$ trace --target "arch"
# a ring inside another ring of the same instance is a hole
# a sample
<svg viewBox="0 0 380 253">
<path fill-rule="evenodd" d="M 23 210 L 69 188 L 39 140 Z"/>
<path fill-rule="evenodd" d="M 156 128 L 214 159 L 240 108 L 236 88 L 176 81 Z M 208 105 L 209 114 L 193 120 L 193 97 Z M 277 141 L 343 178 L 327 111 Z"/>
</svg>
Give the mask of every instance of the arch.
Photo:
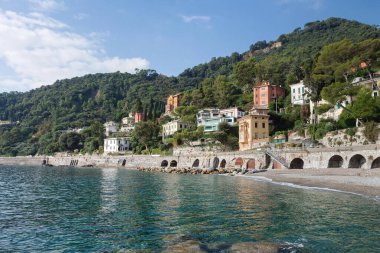
<svg viewBox="0 0 380 253">
<path fill-rule="evenodd" d="M 304 163 L 304 161 L 300 158 L 296 158 L 291 161 L 289 169 L 303 169 Z"/>
<path fill-rule="evenodd" d="M 44 159 L 42 162 L 42 165 L 47 165 L 47 160 Z"/>
<path fill-rule="evenodd" d="M 168 161 L 167 160 L 163 160 L 161 163 L 161 167 L 167 167 L 168 165 Z"/>
<path fill-rule="evenodd" d="M 195 168 L 199 167 L 199 162 L 200 164 L 199 159 L 196 159 L 193 163 L 192 167 L 194 168 L 195 166 Z"/>
<path fill-rule="evenodd" d="M 125 166 L 126 164 L 126 159 L 123 159 L 122 164 L 122 166 Z"/>
<path fill-rule="evenodd" d="M 332 156 L 329 160 L 328 164 L 328 168 L 341 168 L 343 164 L 343 158 L 339 155 L 336 155 Z"/>
<path fill-rule="evenodd" d="M 380 157 L 376 158 L 372 163 L 371 168 L 372 169 L 380 168 Z"/>
<path fill-rule="evenodd" d="M 350 160 L 349 159 L 349 164 L 348 168 L 360 168 L 366 163 L 366 159 L 361 155 L 359 154 L 355 154 L 357 155 L 352 156 Z"/>
<path fill-rule="evenodd" d="M 219 158 L 215 157 L 213 160 L 212 167 L 212 169 L 217 169 L 219 165 Z"/>
<path fill-rule="evenodd" d="M 255 159 L 249 159 L 247 163 L 247 169 L 255 169 Z"/>
<path fill-rule="evenodd" d="M 223 159 L 220 164 L 220 168 L 225 168 L 226 166 L 226 161 L 227 160 Z"/>
<path fill-rule="evenodd" d="M 172 160 L 170 163 L 170 167 L 177 167 L 177 161 L 176 160 Z"/>
<path fill-rule="evenodd" d="M 237 157 L 239 158 L 236 158 L 235 163 L 235 165 L 240 166 L 242 166 L 244 164 L 244 160 L 240 157 Z"/>
</svg>

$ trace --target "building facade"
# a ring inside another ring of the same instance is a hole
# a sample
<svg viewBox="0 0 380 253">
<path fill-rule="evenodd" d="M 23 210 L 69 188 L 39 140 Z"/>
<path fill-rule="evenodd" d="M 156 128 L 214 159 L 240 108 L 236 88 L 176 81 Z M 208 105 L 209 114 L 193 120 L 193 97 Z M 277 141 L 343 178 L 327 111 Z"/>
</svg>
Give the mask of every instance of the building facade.
<svg viewBox="0 0 380 253">
<path fill-rule="evenodd" d="M 238 120 L 239 126 L 239 151 L 249 150 L 269 143 L 269 115 L 258 111 L 252 110 L 249 115 L 247 115 L 242 118 Z"/>
<path fill-rule="evenodd" d="M 221 114 L 225 117 L 232 117 L 236 119 L 238 119 L 244 116 L 245 114 L 245 112 L 239 108 L 237 107 L 231 107 L 233 108 L 229 108 L 220 110 L 220 114 Z"/>
<path fill-rule="evenodd" d="M 254 107 L 261 107 L 268 108 L 270 101 L 274 101 L 280 97 L 286 96 L 285 95 L 285 89 L 280 86 L 271 84 L 267 81 L 265 81 L 253 87 L 253 97 Z"/>
<path fill-rule="evenodd" d="M 115 138 L 108 138 L 104 139 L 104 152 L 105 154 L 114 153 L 120 153 L 128 151 L 131 149 L 131 144 L 129 139 L 125 137 L 119 137 Z"/>
<path fill-rule="evenodd" d="M 167 99 L 167 102 L 165 108 L 165 114 L 169 114 L 175 111 L 176 108 L 181 105 L 182 93 L 180 93 L 178 94 L 169 96 Z"/>
<path fill-rule="evenodd" d="M 309 91 L 307 87 L 306 88 L 302 79 L 299 83 L 294 84 L 290 85 L 291 91 L 291 103 L 294 105 L 303 105 L 308 103 L 309 101 L 308 93 Z"/>
<path fill-rule="evenodd" d="M 176 132 L 183 129 L 187 129 L 191 127 L 191 125 L 183 122 L 179 120 L 175 120 L 162 125 L 162 137 L 165 138 L 170 137 L 168 136 L 173 136 L 175 132 Z"/>
<path fill-rule="evenodd" d="M 135 119 L 132 114 L 131 112 L 128 117 L 124 117 L 122 120 L 121 129 L 120 127 L 120 132 L 127 133 L 129 133 L 134 130 L 135 123 Z"/>
<path fill-rule="evenodd" d="M 118 126 L 115 122 L 111 121 L 110 122 L 106 122 L 104 125 L 105 129 L 105 134 L 107 137 L 111 135 L 113 133 L 119 132 L 118 131 Z"/>
<path fill-rule="evenodd" d="M 229 125 L 233 125 L 236 121 L 234 117 L 225 117 L 218 108 L 206 108 L 200 111 L 199 111 L 196 117 L 197 117 L 197 127 L 203 126 L 204 128 L 204 132 L 210 132 L 219 131 L 219 124 L 223 122 L 225 122 L 229 124 Z"/>
</svg>

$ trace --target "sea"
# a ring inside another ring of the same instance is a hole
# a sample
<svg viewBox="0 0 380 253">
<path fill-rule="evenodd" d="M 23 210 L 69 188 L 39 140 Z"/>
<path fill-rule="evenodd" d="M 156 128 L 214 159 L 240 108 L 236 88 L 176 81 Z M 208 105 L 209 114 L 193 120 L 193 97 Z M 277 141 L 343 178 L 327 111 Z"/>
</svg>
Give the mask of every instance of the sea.
<svg viewBox="0 0 380 253">
<path fill-rule="evenodd" d="M 212 175 L 167 174 L 142 172 L 134 170 L 112 168 L 30 167 L 4 166 L 0 167 L 0 252 L 322 252 L 380 252 L 380 202 L 374 198 L 347 193 L 315 188 L 292 187 L 263 180 L 259 181 L 244 177 Z"/>
</svg>

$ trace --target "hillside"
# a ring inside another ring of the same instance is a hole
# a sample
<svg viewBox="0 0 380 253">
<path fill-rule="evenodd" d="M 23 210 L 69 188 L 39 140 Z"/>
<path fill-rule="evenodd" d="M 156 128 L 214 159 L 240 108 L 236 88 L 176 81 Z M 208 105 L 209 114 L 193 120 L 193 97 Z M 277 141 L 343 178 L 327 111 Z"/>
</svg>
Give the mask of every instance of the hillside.
<svg viewBox="0 0 380 253">
<path fill-rule="evenodd" d="M 330 18 L 326 20 L 306 23 L 303 29 L 299 27 L 289 34 L 281 34 L 275 42 L 281 42 L 282 46 L 277 49 L 273 49 L 268 52 L 262 49 L 269 48 L 274 42 L 272 41 L 268 42 L 264 41 L 260 41 L 250 46 L 250 50 L 241 54 L 237 53 L 230 54 L 232 56 L 213 58 L 210 62 L 198 65 L 192 68 L 187 69 L 178 76 L 185 77 L 196 80 L 215 77 L 219 75 L 228 75 L 232 74 L 234 64 L 245 59 L 253 57 L 256 61 L 261 61 L 265 59 L 269 56 L 291 59 L 293 61 L 302 61 L 308 58 L 313 58 L 319 51 L 323 47 L 329 44 L 345 39 L 349 39 L 355 42 L 367 39 L 376 38 L 380 38 L 380 29 L 376 27 L 358 22 L 339 18 Z"/>
<path fill-rule="evenodd" d="M 234 53 L 228 57 L 213 58 L 209 63 L 202 64 L 186 70 L 177 77 L 169 77 L 158 74 L 153 70 L 143 70 L 135 74 L 122 73 L 96 74 L 56 81 L 54 84 L 23 93 L 16 92 L 0 94 L 0 120 L 19 122 L 15 125 L 0 126 L 0 155 L 22 155 L 50 153 L 58 150 L 56 143 L 63 132 L 70 128 L 77 128 L 102 123 L 108 120 L 119 120 L 137 107 L 144 112 L 147 119 L 155 119 L 163 112 L 165 99 L 168 95 L 181 91 L 191 90 L 196 91 L 187 96 L 188 103 L 207 106 L 217 105 L 222 107 L 232 105 L 236 105 L 249 107 L 250 97 L 250 89 L 240 82 L 252 82 L 242 76 L 234 76 L 234 67 L 250 59 L 262 63 L 256 69 L 260 70 L 259 78 L 266 79 L 282 84 L 290 80 L 300 78 L 298 71 L 301 63 L 308 59 L 312 59 L 325 45 L 347 38 L 353 41 L 360 41 L 370 38 L 380 38 L 380 32 L 378 28 L 354 21 L 332 18 L 323 21 L 317 21 L 306 24 L 303 29 L 299 28 L 288 34 L 279 36 L 277 41 L 282 43 L 282 47 L 270 49 L 274 42 L 261 41 L 250 46 L 250 50 L 242 54 Z M 205 78 L 213 78 L 207 81 L 205 86 Z M 96 145 L 101 145 L 99 140 Z"/>
</svg>

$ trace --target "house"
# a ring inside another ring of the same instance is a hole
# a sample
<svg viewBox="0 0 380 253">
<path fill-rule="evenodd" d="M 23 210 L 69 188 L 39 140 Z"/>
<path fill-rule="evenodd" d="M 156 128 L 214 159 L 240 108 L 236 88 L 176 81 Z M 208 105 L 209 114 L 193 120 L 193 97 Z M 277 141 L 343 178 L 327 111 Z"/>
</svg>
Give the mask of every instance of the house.
<svg viewBox="0 0 380 253">
<path fill-rule="evenodd" d="M 286 136 L 283 134 L 282 134 L 275 136 L 273 139 L 273 143 L 277 144 L 280 143 L 285 143 L 286 141 Z"/>
<path fill-rule="evenodd" d="M 191 127 L 191 125 L 187 123 L 183 122 L 179 120 L 174 120 L 163 125 L 162 128 L 162 135 L 163 139 L 168 137 L 174 135 L 174 133 L 178 131 L 183 129 L 187 129 Z"/>
<path fill-rule="evenodd" d="M 291 101 L 292 105 L 303 105 L 308 103 L 309 102 L 308 95 L 309 89 L 306 87 L 305 86 L 303 80 L 302 80 L 298 83 L 290 85 L 291 93 Z"/>
<path fill-rule="evenodd" d="M 110 122 L 106 122 L 104 125 L 105 129 L 105 134 L 107 137 L 111 135 L 113 133 L 119 132 L 118 131 L 118 126 L 115 122 L 111 121 Z"/>
<path fill-rule="evenodd" d="M 235 119 L 236 120 L 244 116 L 245 114 L 245 112 L 239 108 L 237 107 L 231 107 L 233 108 L 229 108 L 220 110 L 220 114 L 224 116 L 224 117 L 231 118 L 231 117 Z"/>
<path fill-rule="evenodd" d="M 242 151 L 252 149 L 269 143 L 269 115 L 262 111 L 252 109 L 249 114 L 245 116 L 238 120 L 239 128 L 239 150 Z"/>
<path fill-rule="evenodd" d="M 127 151 L 131 149 L 131 144 L 129 139 L 125 137 L 119 137 L 115 138 L 108 138 L 104 139 L 104 152 L 105 154 L 114 153 L 118 153 Z"/>
<path fill-rule="evenodd" d="M 132 114 L 131 112 L 128 117 L 124 117 L 122 120 L 122 124 L 119 132 L 128 133 L 134 130 L 135 123 L 135 119 Z"/>
<path fill-rule="evenodd" d="M 274 101 L 280 97 L 286 96 L 285 95 L 285 90 L 281 86 L 270 84 L 269 81 L 264 81 L 253 87 L 253 99 L 254 107 L 261 107 L 268 108 L 270 102 Z"/>
<path fill-rule="evenodd" d="M 135 123 L 137 123 L 143 121 L 143 113 L 141 112 L 136 112 L 135 115 Z"/>
<path fill-rule="evenodd" d="M 353 79 L 352 84 L 355 86 L 363 86 L 368 88 L 372 90 L 372 97 L 376 97 L 379 96 L 380 77 L 376 77 L 372 79 L 374 80 L 369 79 L 365 79 L 361 77 L 358 77 Z"/>
<path fill-rule="evenodd" d="M 183 95 L 182 93 L 179 93 L 175 95 L 170 95 L 167 99 L 166 105 L 165 108 L 165 114 L 169 114 L 175 111 L 175 109 L 179 106 L 180 106 Z"/>
<path fill-rule="evenodd" d="M 222 114 L 218 108 L 206 108 L 204 109 L 199 111 L 197 115 L 196 114 L 197 120 L 197 127 L 203 126 L 204 128 L 204 132 L 210 132 L 219 131 L 219 124 L 223 122 L 225 122 L 229 124 L 229 125 L 233 125 L 235 122 L 235 118 L 233 117 L 226 117 Z"/>
<path fill-rule="evenodd" d="M 336 121 L 338 120 L 344 109 L 344 107 L 347 107 L 352 101 L 351 97 L 347 96 L 346 96 L 344 101 L 339 101 L 326 112 L 323 113 L 319 115 L 317 113 L 317 107 L 322 105 L 329 104 L 331 104 L 329 102 L 323 99 L 321 101 L 315 102 L 310 101 L 310 123 L 312 124 L 317 123 L 322 119 L 332 119 Z"/>
</svg>

